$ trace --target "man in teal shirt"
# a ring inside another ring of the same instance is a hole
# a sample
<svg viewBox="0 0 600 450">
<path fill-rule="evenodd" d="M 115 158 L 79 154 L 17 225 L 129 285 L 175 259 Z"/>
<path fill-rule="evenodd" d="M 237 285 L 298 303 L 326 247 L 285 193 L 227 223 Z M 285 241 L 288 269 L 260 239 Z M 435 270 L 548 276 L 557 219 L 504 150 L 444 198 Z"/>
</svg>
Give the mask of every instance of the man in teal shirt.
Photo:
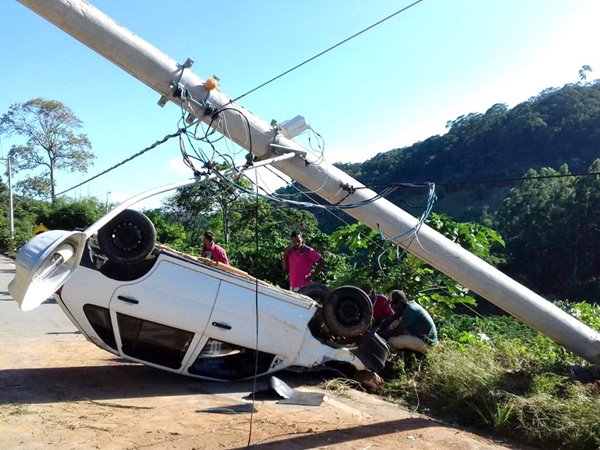
<svg viewBox="0 0 600 450">
<path fill-rule="evenodd" d="M 380 328 L 379 334 L 383 337 L 387 339 L 389 344 L 396 349 L 407 349 L 419 352 L 426 352 L 430 346 L 438 344 L 437 329 L 430 315 L 424 308 L 414 301 L 409 301 L 404 293 L 399 290 L 393 290 L 390 295 L 390 300 L 395 313 L 394 317 Z"/>
</svg>

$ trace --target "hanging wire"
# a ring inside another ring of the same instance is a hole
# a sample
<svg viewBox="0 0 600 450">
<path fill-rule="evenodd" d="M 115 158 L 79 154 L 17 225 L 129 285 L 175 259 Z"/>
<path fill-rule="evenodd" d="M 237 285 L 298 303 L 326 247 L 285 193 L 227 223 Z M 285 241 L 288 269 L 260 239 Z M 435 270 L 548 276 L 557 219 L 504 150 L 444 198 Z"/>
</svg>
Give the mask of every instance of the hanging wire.
<svg viewBox="0 0 600 450">
<path fill-rule="evenodd" d="M 416 224 L 410 229 L 396 236 L 392 237 L 385 236 L 378 224 L 378 228 L 381 238 L 387 241 L 400 242 L 411 236 L 415 236 L 432 211 L 434 203 L 437 199 L 435 192 L 435 183 L 431 182 L 429 182 L 422 184 L 416 184 L 408 183 L 394 184 L 393 186 L 399 187 L 400 186 L 415 188 L 428 187 L 428 197 L 426 207 L 424 211 L 419 218 Z"/>
<path fill-rule="evenodd" d="M 289 186 L 297 191 L 297 194 L 288 194 L 291 195 L 295 195 L 299 194 L 305 196 L 314 203 L 318 201 L 309 195 L 318 191 L 304 191 L 298 188 L 298 186 L 294 183 L 290 183 Z M 326 212 L 341 222 L 348 226 L 352 225 L 343 218 L 333 212 L 329 209 L 325 209 Z M 365 235 L 365 239 L 375 246 L 379 247 L 381 250 L 385 250 L 383 246 L 378 242 L 371 239 Z M 267 169 L 284 181 L 286 181 L 268 166 L 265 166 Z"/>
<path fill-rule="evenodd" d="M 251 409 L 249 429 L 247 447 L 250 447 L 252 434 L 254 405 L 258 374 L 259 356 L 259 308 L 258 285 L 258 278 L 255 276 L 255 325 L 256 329 L 255 340 L 255 351 L 254 370 Z M 255 221 L 254 226 L 255 248 L 256 261 L 258 261 L 260 256 L 259 235 L 259 200 L 257 195 L 255 198 Z"/>
<path fill-rule="evenodd" d="M 254 183 L 250 178 L 249 181 L 255 185 L 256 190 L 252 191 L 222 175 L 216 168 L 211 166 L 210 169 L 214 171 L 218 177 L 236 189 L 248 195 L 253 195 L 272 202 L 289 204 L 309 208 L 321 208 L 331 213 L 330 209 L 351 209 L 366 205 L 390 194 L 400 187 L 418 188 L 429 187 L 428 203 L 425 210 L 414 227 L 405 233 L 408 236 L 412 236 L 412 240 L 406 248 L 415 240 L 420 228 L 431 212 L 436 199 L 435 192 L 435 184 L 429 183 L 418 185 L 410 183 L 397 183 L 386 187 L 371 198 L 355 203 L 341 204 L 359 189 L 364 189 L 364 187 L 355 188 L 346 186 L 347 195 L 334 205 L 324 205 L 316 202 L 308 194 L 316 191 L 300 192 L 311 200 L 311 202 L 305 202 L 283 198 L 277 194 L 269 192 L 258 183 L 258 172 Z M 234 166 L 232 157 L 219 152 L 209 137 L 209 130 L 214 129 L 213 124 L 221 114 L 213 114 L 202 141 L 209 143 L 213 150 L 213 156 L 217 154 L 224 159 L 231 158 L 231 165 Z M 230 110 L 237 112 L 245 121 L 247 132 L 248 144 L 251 151 L 252 147 L 250 123 L 242 111 L 231 107 L 224 107 L 219 112 Z M 381 258 L 390 249 L 383 249 L 377 260 L 380 270 L 384 272 L 381 262 Z M 386 240 L 392 241 L 396 239 L 387 239 L 379 229 L 381 236 Z M 227 127 L 223 126 L 224 133 L 228 133 Z M 321 190 L 327 180 L 317 189 Z M 267 169 L 281 178 L 281 177 L 269 168 Z M 400 260 L 406 251 L 398 256 Z M 396 245 L 396 251 L 399 252 L 399 246 Z M 396 240 L 404 236 L 399 235 Z"/>
<path fill-rule="evenodd" d="M 387 16 L 373 24 L 352 35 L 347 38 L 311 57 L 289 69 L 265 82 L 241 95 L 230 101 L 232 102 L 236 102 L 242 98 L 254 92 L 299 68 L 312 61 L 329 52 L 351 40 L 377 26 L 411 8 L 424 0 L 417 0 L 411 4 Z"/>
<path fill-rule="evenodd" d="M 151 145 L 122 161 L 114 165 L 100 173 L 78 184 L 56 194 L 54 195 L 58 196 L 64 194 L 81 186 L 88 183 L 93 180 L 127 163 L 149 151 L 168 141 L 169 139 L 180 136 L 183 130 L 179 129 L 176 133 L 174 133 L 167 135 L 162 139 L 157 141 Z"/>
<path fill-rule="evenodd" d="M 418 233 L 432 211 L 434 203 L 437 199 L 437 195 L 435 193 L 435 183 L 429 182 L 420 185 L 409 183 L 405 183 L 397 184 L 397 186 L 401 186 L 413 188 L 420 187 L 428 187 L 428 195 L 426 207 L 425 209 L 418 219 L 417 223 L 410 229 L 403 233 L 394 237 L 386 237 L 380 228 L 379 223 L 377 226 L 380 237 L 385 241 L 394 242 L 396 246 L 397 258 L 400 261 L 408 251 L 413 242 L 416 240 L 419 245 L 425 250 L 418 239 Z M 383 256 L 389 249 L 381 253 L 377 258 L 379 269 L 385 274 L 381 262 Z M 399 243 L 408 238 L 410 238 L 410 242 L 404 247 L 401 253 Z"/>
</svg>

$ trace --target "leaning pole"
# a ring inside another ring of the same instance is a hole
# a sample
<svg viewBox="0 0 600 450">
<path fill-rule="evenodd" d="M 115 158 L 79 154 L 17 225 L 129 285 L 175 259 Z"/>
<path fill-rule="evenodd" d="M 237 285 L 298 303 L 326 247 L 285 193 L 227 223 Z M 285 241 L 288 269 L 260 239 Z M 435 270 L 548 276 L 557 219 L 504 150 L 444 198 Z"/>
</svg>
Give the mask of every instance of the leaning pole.
<svg viewBox="0 0 600 450">
<path fill-rule="evenodd" d="M 150 87 L 160 95 L 159 104 L 164 105 L 168 100 L 181 105 L 181 89 L 188 92 L 193 101 L 184 103 L 191 115 L 211 124 L 229 138 L 255 155 L 258 160 L 275 156 L 283 151 L 296 153 L 295 157 L 272 164 L 278 169 L 307 188 L 314 191 L 331 204 L 347 204 L 365 202 L 377 195 L 340 170 L 324 161 L 297 143 L 283 136 L 276 124 L 268 123 L 244 108 L 191 72 L 192 60 L 180 64 L 158 49 L 140 38 L 85 1 L 81 0 L 18 0 L 18 1 Z M 418 243 L 406 238 L 418 223 L 417 219 L 385 199 L 379 199 L 345 212 L 372 228 L 380 230 L 385 236 L 401 236 L 394 241 L 419 258 L 570 350 L 592 363 L 600 363 L 600 334 L 432 229 L 424 225 L 418 230 Z M 222 109 L 218 116 L 223 120 L 213 120 L 212 111 Z M 226 122 L 226 131 L 220 126 Z"/>
</svg>

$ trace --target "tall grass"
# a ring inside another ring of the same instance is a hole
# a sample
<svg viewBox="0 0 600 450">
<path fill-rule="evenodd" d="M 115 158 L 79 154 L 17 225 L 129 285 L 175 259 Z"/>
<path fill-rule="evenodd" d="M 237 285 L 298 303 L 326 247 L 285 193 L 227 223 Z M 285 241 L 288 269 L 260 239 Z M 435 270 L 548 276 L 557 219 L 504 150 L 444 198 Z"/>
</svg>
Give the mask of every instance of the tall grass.
<svg viewBox="0 0 600 450">
<path fill-rule="evenodd" d="M 401 356 L 392 362 L 382 393 L 405 401 L 409 404 L 452 422 L 480 427 L 529 443 L 566 449 L 595 450 L 600 449 L 600 381 L 596 375 L 583 384 L 572 375 L 571 368 L 585 366 L 584 362 L 543 336 L 509 317 L 479 319 L 456 316 L 442 321 L 439 334 L 444 337 L 439 346 L 431 350 L 424 361 L 409 370 Z M 600 310 L 583 306 L 586 313 L 591 313 L 590 320 L 600 319 Z"/>
</svg>

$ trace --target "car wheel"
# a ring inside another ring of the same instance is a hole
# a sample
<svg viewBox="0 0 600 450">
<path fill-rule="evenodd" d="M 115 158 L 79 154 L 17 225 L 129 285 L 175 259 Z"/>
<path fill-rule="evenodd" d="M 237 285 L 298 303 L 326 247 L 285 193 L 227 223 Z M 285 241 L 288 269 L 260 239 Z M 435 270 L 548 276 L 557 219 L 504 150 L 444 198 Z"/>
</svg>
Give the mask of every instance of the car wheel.
<svg viewBox="0 0 600 450">
<path fill-rule="evenodd" d="M 312 284 L 301 287 L 298 292 L 309 297 L 314 300 L 318 303 L 322 305 L 324 304 L 327 298 L 331 295 L 331 291 L 325 286 L 321 284 L 316 283 L 312 283 Z"/>
<path fill-rule="evenodd" d="M 356 337 L 361 335 L 370 328 L 372 320 L 373 308 L 371 301 L 367 295 L 359 288 L 352 286 L 344 286 L 334 289 L 324 305 L 323 309 L 324 321 L 327 326 L 336 336 L 348 338 Z"/>
<path fill-rule="evenodd" d="M 98 244 L 102 253 L 107 257 L 108 261 L 123 264 L 134 264 L 144 260 L 152 251 L 154 247 L 156 239 L 156 232 L 153 224 L 148 217 L 138 211 L 127 209 L 122 212 L 101 228 L 98 232 Z"/>
</svg>

